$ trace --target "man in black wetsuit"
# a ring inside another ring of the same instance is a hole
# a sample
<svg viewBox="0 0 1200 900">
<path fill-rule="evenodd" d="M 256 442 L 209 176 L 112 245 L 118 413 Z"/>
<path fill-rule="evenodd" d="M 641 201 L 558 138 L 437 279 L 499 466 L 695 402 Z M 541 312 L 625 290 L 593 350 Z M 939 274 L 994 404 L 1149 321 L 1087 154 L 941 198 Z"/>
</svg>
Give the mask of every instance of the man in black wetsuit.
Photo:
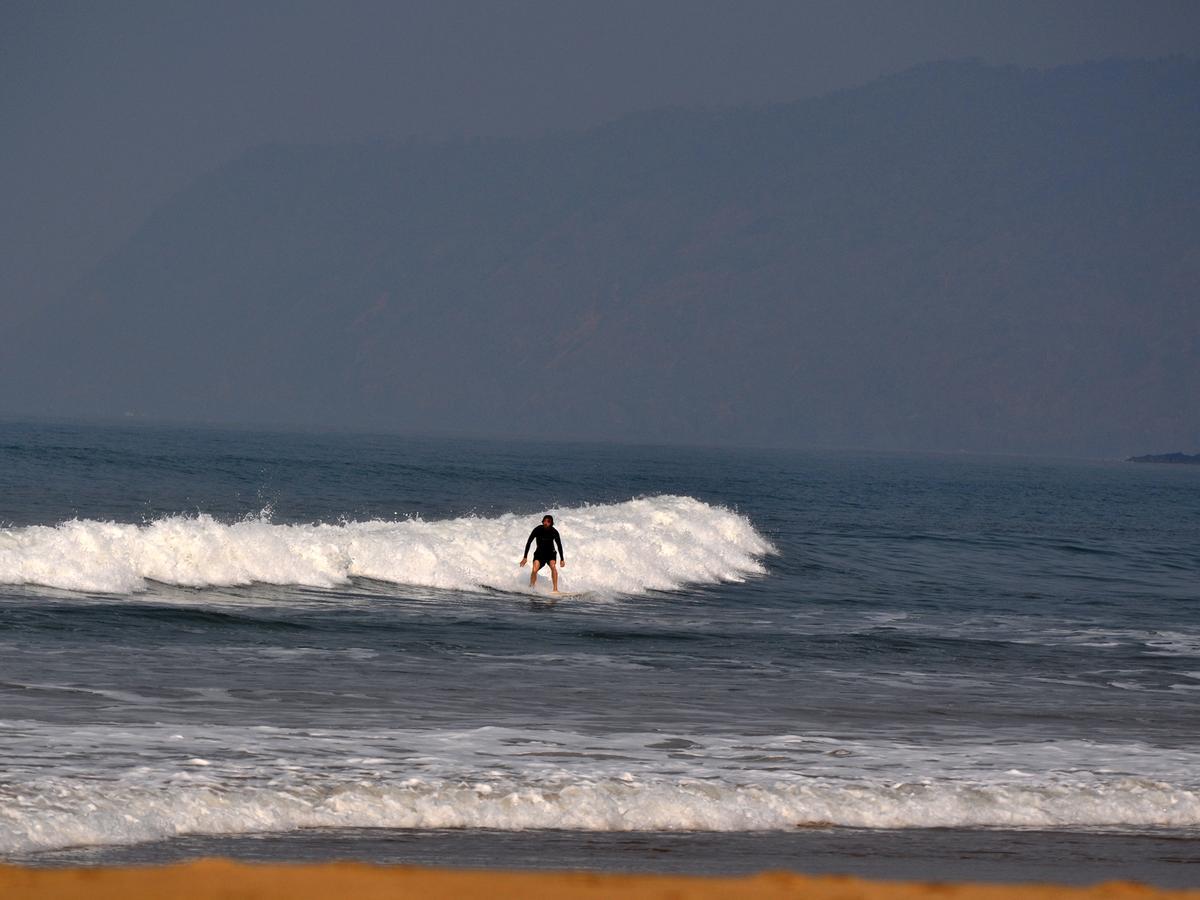
<svg viewBox="0 0 1200 900">
<path fill-rule="evenodd" d="M 558 532 L 553 525 L 553 516 L 547 515 L 542 518 L 542 524 L 533 529 L 526 543 L 520 566 L 524 567 L 528 561 L 528 552 L 530 545 L 536 541 L 536 545 L 531 572 L 530 587 L 536 586 L 538 572 L 542 565 L 549 564 L 554 592 L 558 593 L 558 565 L 565 566 L 565 555 L 562 550 L 562 543 Z"/>
</svg>

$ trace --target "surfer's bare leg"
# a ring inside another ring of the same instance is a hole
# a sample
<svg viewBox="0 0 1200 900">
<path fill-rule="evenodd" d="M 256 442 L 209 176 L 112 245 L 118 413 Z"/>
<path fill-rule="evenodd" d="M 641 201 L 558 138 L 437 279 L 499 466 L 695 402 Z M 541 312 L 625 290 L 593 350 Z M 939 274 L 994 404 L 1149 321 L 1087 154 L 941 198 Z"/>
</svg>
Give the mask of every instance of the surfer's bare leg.
<svg viewBox="0 0 1200 900">
<path fill-rule="evenodd" d="M 530 587 L 534 587 L 536 585 L 539 568 L 541 567 L 542 563 L 535 559 L 531 565 Z M 555 579 L 556 581 L 556 574 Z"/>
<path fill-rule="evenodd" d="M 558 569 L 556 560 L 549 560 L 548 563 L 551 571 L 552 583 L 552 588 L 554 592 L 558 593 Z"/>
</svg>

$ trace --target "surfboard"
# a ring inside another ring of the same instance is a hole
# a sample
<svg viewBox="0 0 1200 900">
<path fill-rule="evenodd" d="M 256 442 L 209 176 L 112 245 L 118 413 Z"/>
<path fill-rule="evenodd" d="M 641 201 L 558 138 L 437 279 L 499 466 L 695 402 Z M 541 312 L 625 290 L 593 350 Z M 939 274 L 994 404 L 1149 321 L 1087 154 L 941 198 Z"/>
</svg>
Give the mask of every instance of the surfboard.
<svg viewBox="0 0 1200 900">
<path fill-rule="evenodd" d="M 507 596 L 518 596 L 536 599 L 550 599 L 573 598 L 590 596 L 593 592 L 589 591 L 562 591 L 558 592 L 529 589 L 528 587 L 512 589 L 489 587 L 488 591 Z"/>
</svg>

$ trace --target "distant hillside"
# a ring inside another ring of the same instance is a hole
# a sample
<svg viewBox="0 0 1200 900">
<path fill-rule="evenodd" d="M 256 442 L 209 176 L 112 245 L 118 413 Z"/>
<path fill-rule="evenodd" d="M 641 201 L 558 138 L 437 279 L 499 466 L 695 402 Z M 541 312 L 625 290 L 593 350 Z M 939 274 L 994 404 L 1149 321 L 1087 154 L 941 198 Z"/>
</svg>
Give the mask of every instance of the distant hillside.
<svg viewBox="0 0 1200 900">
<path fill-rule="evenodd" d="M 267 146 L 210 174 L 160 208 L 131 241 L 28 329 L 4 337 L 0 410 L 229 421 L 298 422 L 386 429 L 620 439 L 1121 454 L 1146 446 L 1194 446 L 1200 434 L 1200 63 L 1172 60 L 1089 64 L 1040 72 L 962 62 L 931 65 L 822 99 L 765 108 L 641 113 L 588 132 L 533 140 L 321 147 Z"/>
<path fill-rule="evenodd" d="M 1169 464 L 1200 465 L 1200 454 L 1189 454 L 1178 452 L 1164 454 L 1128 457 L 1127 461 L 1138 463 L 1160 463 Z"/>
</svg>

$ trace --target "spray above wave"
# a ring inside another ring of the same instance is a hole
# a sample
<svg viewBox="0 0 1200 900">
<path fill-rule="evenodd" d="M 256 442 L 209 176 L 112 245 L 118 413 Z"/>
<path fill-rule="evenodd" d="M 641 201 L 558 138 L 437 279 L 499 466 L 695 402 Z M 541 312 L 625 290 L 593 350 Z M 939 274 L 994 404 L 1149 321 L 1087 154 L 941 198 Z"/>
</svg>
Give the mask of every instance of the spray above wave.
<svg viewBox="0 0 1200 900">
<path fill-rule="evenodd" d="M 142 526 L 77 519 L 54 526 L 29 526 L 0 530 L 0 583 L 41 585 L 65 590 L 131 593 L 145 589 L 148 581 L 193 587 L 245 585 L 255 583 L 332 587 L 358 577 L 415 586 L 467 590 L 484 587 L 510 590 L 519 587 L 523 578 L 515 563 L 535 516 L 509 514 L 494 518 L 467 517 L 440 521 L 419 520 L 350 522 L 336 524 L 278 525 L 264 517 L 227 524 L 206 516 L 164 518 Z M 620 503 L 551 511 L 561 523 L 570 565 L 565 574 L 568 589 L 630 594 L 741 579 L 764 571 L 759 559 L 774 550 L 743 515 L 687 497 L 657 496 Z"/>
</svg>

